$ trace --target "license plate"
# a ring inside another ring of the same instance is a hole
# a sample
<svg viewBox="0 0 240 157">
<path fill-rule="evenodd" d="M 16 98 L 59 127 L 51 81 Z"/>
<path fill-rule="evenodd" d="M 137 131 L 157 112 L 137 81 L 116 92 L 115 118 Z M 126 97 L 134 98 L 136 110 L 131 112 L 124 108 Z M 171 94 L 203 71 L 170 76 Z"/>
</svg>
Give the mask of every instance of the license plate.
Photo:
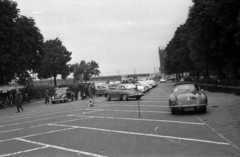
<svg viewBox="0 0 240 157">
<path fill-rule="evenodd" d="M 194 108 L 185 108 L 184 111 L 194 111 Z"/>
</svg>

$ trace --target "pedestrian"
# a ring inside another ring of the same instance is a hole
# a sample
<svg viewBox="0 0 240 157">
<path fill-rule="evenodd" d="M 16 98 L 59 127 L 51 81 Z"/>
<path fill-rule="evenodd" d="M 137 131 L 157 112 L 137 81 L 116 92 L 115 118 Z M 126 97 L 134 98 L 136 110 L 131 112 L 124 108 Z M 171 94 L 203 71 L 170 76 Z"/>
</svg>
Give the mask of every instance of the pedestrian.
<svg viewBox="0 0 240 157">
<path fill-rule="evenodd" d="M 84 100 L 84 84 L 82 83 L 80 83 L 79 87 L 81 98 L 81 100 Z"/>
<path fill-rule="evenodd" d="M 89 96 L 88 90 L 89 86 L 87 83 L 85 83 L 84 88 L 85 99 L 86 98 L 90 97 Z"/>
<path fill-rule="evenodd" d="M 79 90 L 77 83 L 76 83 L 74 87 L 75 100 L 78 100 L 78 96 Z"/>
<path fill-rule="evenodd" d="M 15 98 L 15 103 L 17 107 L 17 113 L 21 112 L 20 111 L 20 108 L 23 112 L 22 103 L 22 93 L 18 90 L 20 89 L 16 89 Z"/>
<path fill-rule="evenodd" d="M 88 89 L 89 99 L 89 105 L 90 107 L 94 106 L 95 100 L 95 92 L 96 94 L 95 84 L 93 83 L 91 84 L 90 84 Z"/>
<path fill-rule="evenodd" d="M 49 92 L 46 88 L 45 93 L 45 104 L 48 104 L 49 102 Z"/>
<path fill-rule="evenodd" d="M 29 97 L 27 93 L 26 91 L 25 96 L 25 101 L 26 105 L 29 105 L 29 100 L 30 102 Z"/>
</svg>

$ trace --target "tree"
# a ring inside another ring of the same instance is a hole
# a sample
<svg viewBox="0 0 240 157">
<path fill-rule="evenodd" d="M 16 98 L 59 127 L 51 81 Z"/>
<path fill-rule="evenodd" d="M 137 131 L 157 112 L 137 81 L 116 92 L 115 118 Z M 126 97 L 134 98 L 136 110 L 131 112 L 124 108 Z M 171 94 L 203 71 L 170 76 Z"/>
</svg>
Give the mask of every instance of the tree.
<svg viewBox="0 0 240 157">
<path fill-rule="evenodd" d="M 71 65 L 67 64 L 71 59 L 71 56 L 72 52 L 69 52 L 66 48 L 58 38 L 57 38 L 53 40 L 47 40 L 44 44 L 44 51 L 45 55 L 44 58 L 41 63 L 41 67 L 37 70 L 39 80 L 40 79 L 54 77 L 54 85 L 57 86 L 57 84 L 56 79 L 57 75 L 61 75 L 61 78 L 64 79 L 69 75 L 71 71 L 70 66 Z"/>
<path fill-rule="evenodd" d="M 74 73 L 73 75 L 75 80 L 82 80 L 86 81 L 91 80 L 89 79 L 93 76 L 99 76 L 100 72 L 98 68 L 99 68 L 98 62 L 97 64 L 95 61 L 91 61 L 87 63 L 86 62 L 85 60 L 82 60 L 79 65 L 78 63 L 77 63 L 73 65 L 72 66 Z"/>
<path fill-rule="evenodd" d="M 35 70 L 39 66 L 39 62 L 43 57 L 43 53 L 42 49 L 43 45 L 43 37 L 39 30 L 35 25 L 34 19 L 19 15 L 19 9 L 17 9 L 17 3 L 9 0 L 1 0 L 0 3 L 0 85 L 9 84 L 11 81 L 20 79 L 23 77 L 28 77 L 30 76 L 29 72 Z"/>
</svg>

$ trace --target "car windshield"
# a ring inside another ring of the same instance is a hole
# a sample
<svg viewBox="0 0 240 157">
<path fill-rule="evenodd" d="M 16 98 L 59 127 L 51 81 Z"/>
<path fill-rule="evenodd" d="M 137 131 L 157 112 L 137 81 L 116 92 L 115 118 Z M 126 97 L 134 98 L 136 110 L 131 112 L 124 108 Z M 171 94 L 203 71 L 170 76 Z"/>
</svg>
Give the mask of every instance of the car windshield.
<svg viewBox="0 0 240 157">
<path fill-rule="evenodd" d="M 64 88 L 57 88 L 59 89 L 55 89 L 55 94 L 59 94 L 66 93 L 66 90 L 68 89 Z"/>
<path fill-rule="evenodd" d="M 191 84 L 182 84 L 184 85 L 179 85 L 175 86 L 174 90 L 172 91 L 177 92 L 182 92 L 191 91 L 189 92 L 194 91 L 199 91 L 199 87 L 197 85 Z"/>
</svg>

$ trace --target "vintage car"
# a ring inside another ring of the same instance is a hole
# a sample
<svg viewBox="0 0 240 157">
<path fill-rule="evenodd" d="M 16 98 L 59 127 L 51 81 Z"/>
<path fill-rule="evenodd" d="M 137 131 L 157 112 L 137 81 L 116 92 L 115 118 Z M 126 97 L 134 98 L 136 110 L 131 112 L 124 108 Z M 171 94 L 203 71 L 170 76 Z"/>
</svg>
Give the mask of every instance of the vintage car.
<svg viewBox="0 0 240 157">
<path fill-rule="evenodd" d="M 168 81 L 164 78 L 161 78 L 160 81 L 160 83 L 166 83 Z"/>
<path fill-rule="evenodd" d="M 96 91 L 95 95 L 98 96 L 100 96 L 105 95 L 105 91 L 109 90 L 108 86 L 106 85 L 98 85 L 95 87 Z"/>
<path fill-rule="evenodd" d="M 201 111 L 204 113 L 208 112 L 207 111 L 207 107 L 208 103 L 207 95 L 205 94 L 203 89 L 201 90 L 197 83 L 192 83 L 182 82 L 174 85 L 172 93 L 170 94 L 169 101 L 169 106 L 171 109 L 172 114 L 174 114 L 178 111 L 193 111 L 198 110 L 196 111 Z"/>
<path fill-rule="evenodd" d="M 107 101 L 109 101 L 113 98 L 114 98 L 126 101 L 130 98 L 134 98 L 138 100 L 140 100 L 140 99 L 144 94 L 136 89 L 136 86 L 133 87 L 132 85 L 124 84 L 120 84 L 117 88 L 113 90 L 105 91 L 105 97 Z"/>
<path fill-rule="evenodd" d="M 62 87 L 60 88 L 55 88 L 55 92 L 53 96 L 52 95 L 51 100 L 52 104 L 55 104 L 57 102 L 67 102 L 69 100 L 73 101 L 75 97 L 75 94 L 73 92 L 72 93 L 68 87 Z"/>
</svg>

